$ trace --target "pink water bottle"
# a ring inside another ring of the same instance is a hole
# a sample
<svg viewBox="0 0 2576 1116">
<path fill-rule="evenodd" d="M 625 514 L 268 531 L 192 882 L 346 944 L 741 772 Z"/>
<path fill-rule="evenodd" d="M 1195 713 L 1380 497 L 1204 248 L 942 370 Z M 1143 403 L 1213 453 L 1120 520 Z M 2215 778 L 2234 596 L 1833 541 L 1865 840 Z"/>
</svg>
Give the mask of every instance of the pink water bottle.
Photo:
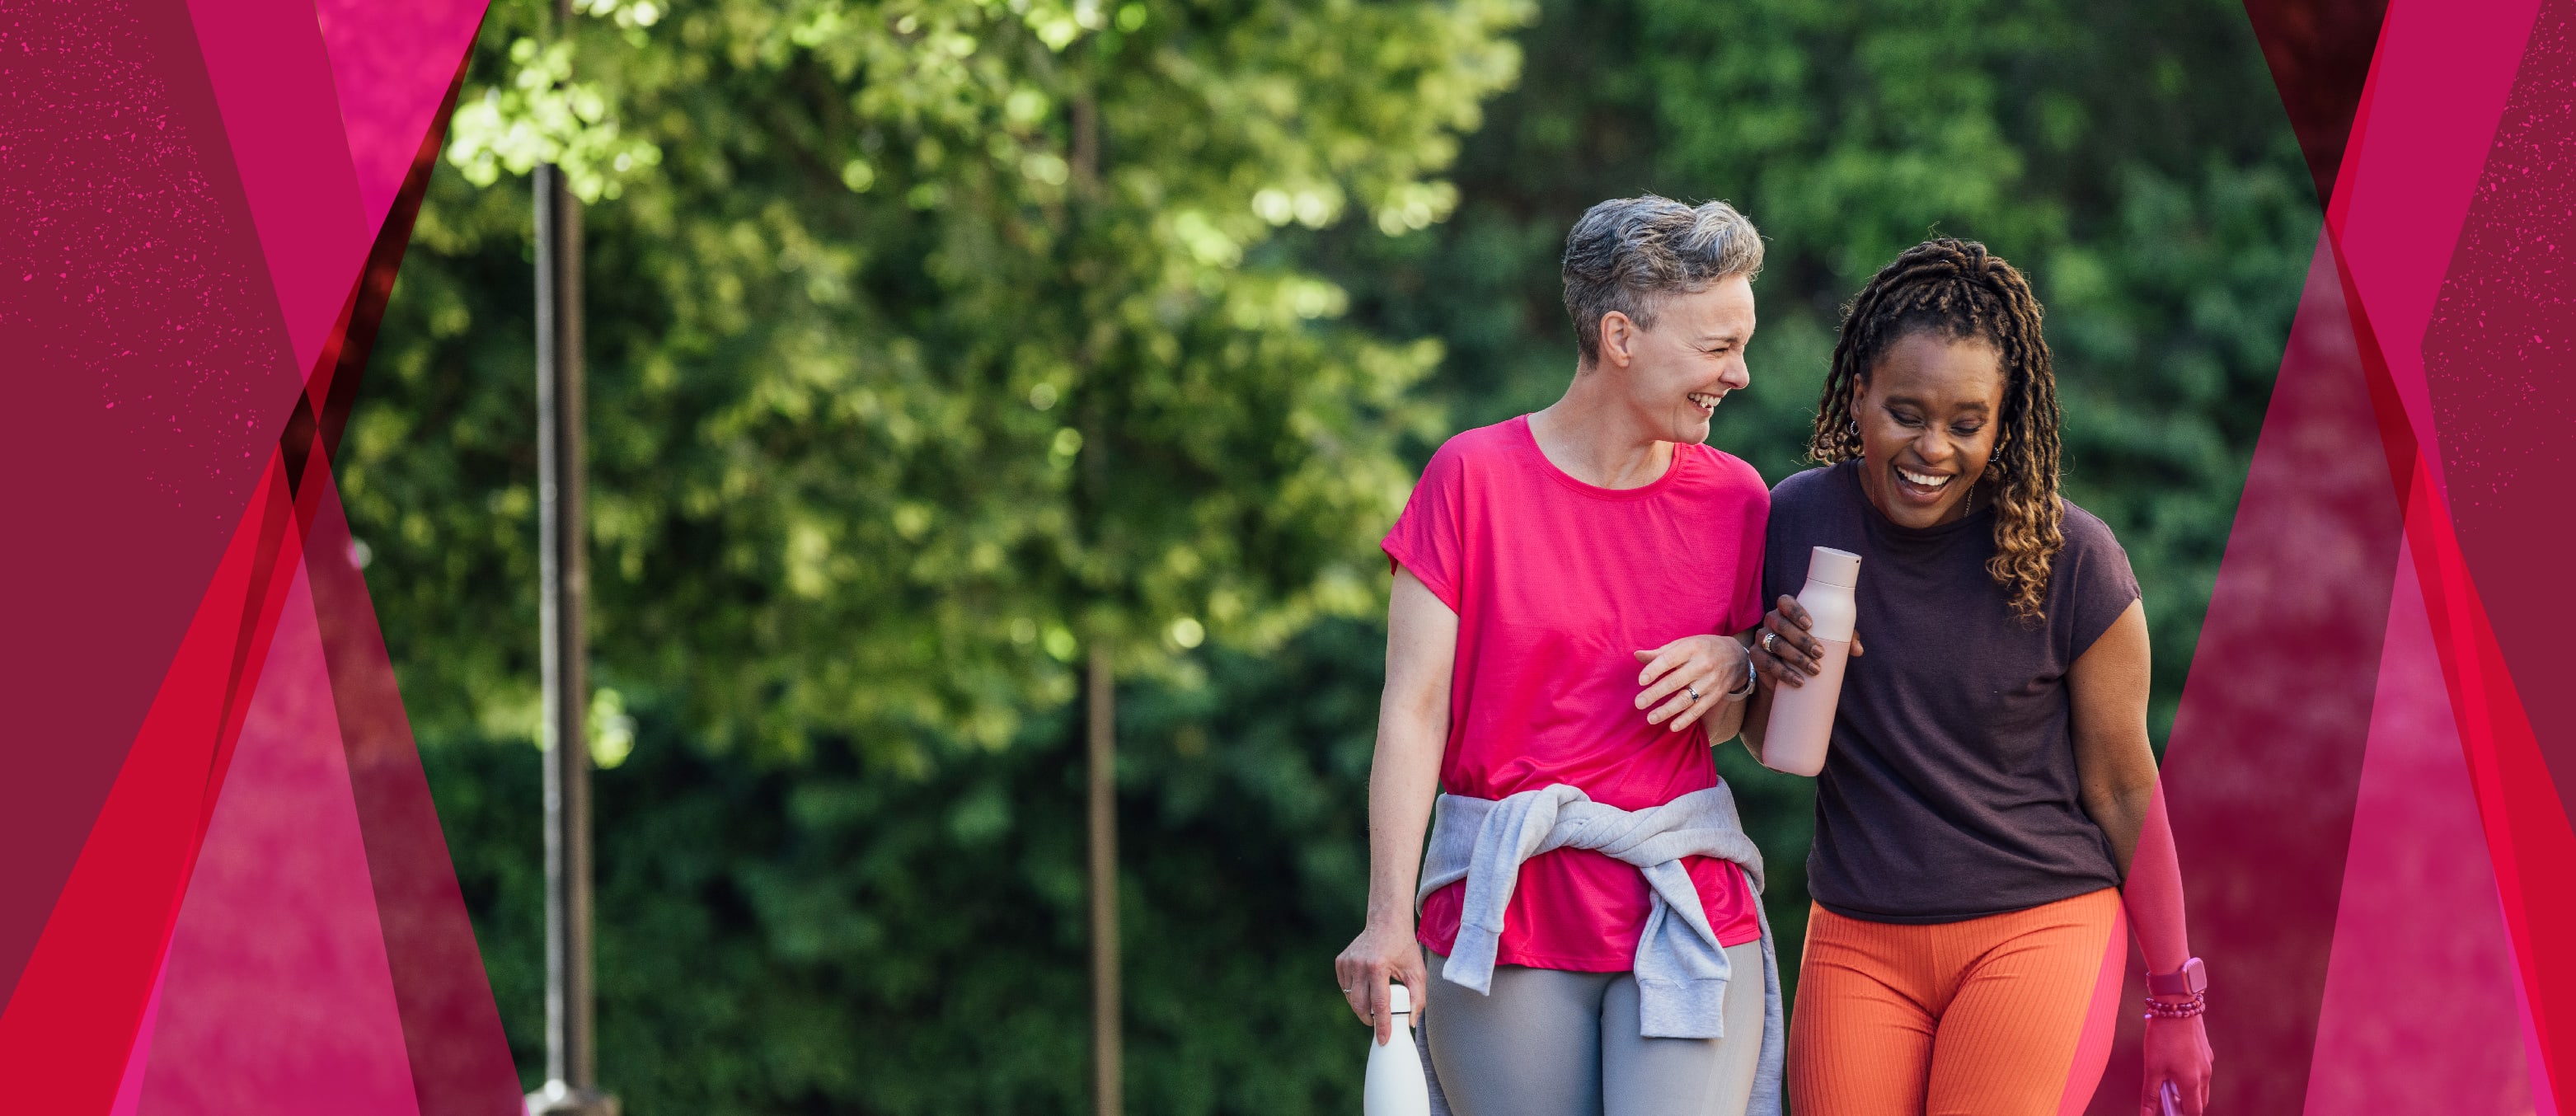
<svg viewBox="0 0 2576 1116">
<path fill-rule="evenodd" d="M 1823 647 L 1818 674 L 1804 679 L 1799 687 L 1779 686 L 1774 689 L 1763 741 L 1762 762 L 1774 770 L 1804 776 L 1818 775 L 1824 764 L 1856 617 L 1855 591 L 1861 558 L 1856 554 L 1819 545 L 1812 550 L 1807 582 L 1796 600 L 1811 619 L 1810 633 Z"/>
</svg>

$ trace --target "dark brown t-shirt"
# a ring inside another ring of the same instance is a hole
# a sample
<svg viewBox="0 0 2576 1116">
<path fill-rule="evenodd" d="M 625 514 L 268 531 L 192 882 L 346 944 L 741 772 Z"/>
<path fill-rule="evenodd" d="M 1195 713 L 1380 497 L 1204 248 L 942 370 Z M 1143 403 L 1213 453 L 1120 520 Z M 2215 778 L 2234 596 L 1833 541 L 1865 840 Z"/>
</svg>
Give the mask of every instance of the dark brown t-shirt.
<svg viewBox="0 0 2576 1116">
<path fill-rule="evenodd" d="M 1897 526 L 1868 502 L 1854 461 L 1792 475 L 1774 489 L 1764 573 L 1765 602 L 1803 589 L 1812 546 L 1831 546 L 1863 556 L 1856 596 L 1857 630 L 1866 653 L 1849 660 L 1826 765 L 1819 776 L 1816 835 L 1808 866 L 1810 894 L 1826 909 L 1851 918 L 1888 923 L 1942 923 L 2020 910 L 2120 884 L 2111 846 L 2080 805 L 2066 673 L 2140 593 L 2125 554 L 2104 522 L 2070 503 L 2064 505 L 2064 548 L 2054 560 L 2042 621 L 2021 621 L 1984 565 L 1994 552 L 1992 509 L 1923 531 Z"/>
</svg>

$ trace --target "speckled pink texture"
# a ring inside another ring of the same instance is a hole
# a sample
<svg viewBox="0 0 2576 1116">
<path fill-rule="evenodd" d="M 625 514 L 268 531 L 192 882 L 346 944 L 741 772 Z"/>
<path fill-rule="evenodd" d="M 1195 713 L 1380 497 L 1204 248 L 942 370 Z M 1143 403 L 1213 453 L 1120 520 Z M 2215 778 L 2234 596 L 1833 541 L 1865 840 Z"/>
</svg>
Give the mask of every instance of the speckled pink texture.
<svg viewBox="0 0 2576 1116">
<path fill-rule="evenodd" d="M 198 42 L 226 128 L 226 136 L 262 244 L 276 298 L 294 350 L 296 369 L 310 372 L 348 294 L 375 231 L 365 220 L 343 130 L 335 85 L 311 0 L 188 0 Z"/>
<path fill-rule="evenodd" d="M 2429 447 L 2439 442 L 2423 381 L 2420 347 L 2449 260 L 2539 0 L 2490 0 L 2472 5 L 2436 0 L 2398 0 L 2390 5 L 2369 87 L 2328 216 L 2344 264 L 2378 338 L 2397 395 L 2419 440 Z M 2441 460 L 2430 455 L 2435 487 L 2443 485 Z"/>
<path fill-rule="evenodd" d="M 2555 1113 L 2547 1067 L 2567 1068 L 2570 847 L 2566 811 L 2571 733 L 2564 633 L 2569 622 L 2567 499 L 2555 484 L 2571 441 L 2565 406 L 2575 370 L 2547 339 L 2566 336 L 2568 260 L 2576 72 L 2559 46 L 2576 0 L 2506 0 L 2470 5 L 2401 0 L 2391 2 L 2327 215 L 2327 243 L 2310 281 L 2313 307 L 2323 278 L 2347 312 L 2333 353 L 2311 344 L 2308 306 L 2291 341 L 2167 756 L 2166 783 L 2191 894 L 2195 946 L 2211 966 L 2218 1111 Z M 2405 537 L 2349 514 L 2361 494 L 2333 480 L 2378 470 L 2405 519 Z M 2134 1095 L 2107 1085 L 2093 1112 L 2135 1111 Z M 2319 357 L 2350 369 L 2333 385 L 2318 381 Z M 2339 5 L 2290 3 L 2308 17 L 2333 17 Z M 2342 640 L 2316 621 L 2344 612 Z M 2266 469 L 2276 449 L 2297 467 Z M 2367 709 L 2366 736 L 2347 723 Z M 2385 619 L 2363 632 L 2364 609 Z"/>
<path fill-rule="evenodd" d="M 2424 338 L 2422 353 L 2451 512 L 2461 546 L 2563 802 L 2576 802 L 2576 688 L 2566 683 L 2576 661 L 2568 636 L 2576 627 L 2576 590 L 2566 575 L 2576 555 L 2576 497 L 2571 495 L 2571 467 L 2576 467 L 2576 0 L 2548 0 L 2535 20 Z"/>
<path fill-rule="evenodd" d="M 9 477 L 10 545 L 0 547 L 0 584 L 8 587 L 7 639 L 0 646 L 0 707 L 10 710 L 10 739 L 41 744 L 12 749 L 0 796 L 0 972 L 13 980 L 29 953 L 286 420 L 300 380 L 185 14 L 173 0 L 87 0 L 0 5 L 0 242 L 0 466 Z"/>
<path fill-rule="evenodd" d="M 311 0 L 87 0 L 0 5 L 0 363 L 0 449 L 15 532 L 0 554 L 9 607 L 0 626 L 0 704 L 11 716 L 0 812 L 0 1111 L 514 1112 L 518 1085 L 361 581 L 328 561 L 297 597 L 300 534 L 320 530 L 349 546 L 327 468 L 304 468 L 327 431 L 292 421 L 316 367 L 333 372 L 331 406 L 343 409 L 368 342 L 339 340 L 355 290 L 382 304 L 426 161 L 376 162 L 364 190 L 353 153 L 396 141 L 421 154 L 481 12 L 480 0 L 425 0 L 424 8 L 337 3 L 329 43 Z"/>
</svg>

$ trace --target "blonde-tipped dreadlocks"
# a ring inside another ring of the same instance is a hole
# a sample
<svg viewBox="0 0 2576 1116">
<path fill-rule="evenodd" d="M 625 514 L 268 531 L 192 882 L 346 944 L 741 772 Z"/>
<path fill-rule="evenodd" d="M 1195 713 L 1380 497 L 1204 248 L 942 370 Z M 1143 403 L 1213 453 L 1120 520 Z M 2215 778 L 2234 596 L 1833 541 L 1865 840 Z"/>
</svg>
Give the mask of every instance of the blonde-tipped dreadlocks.
<svg viewBox="0 0 2576 1116">
<path fill-rule="evenodd" d="M 2059 480 L 2061 411 L 2057 403 L 2050 352 L 2042 335 L 2042 310 L 2023 274 L 1977 242 L 1940 237 L 1915 246 L 1875 275 L 1847 309 L 1808 450 L 1815 460 L 1830 464 L 1863 454 L 1855 421 L 1860 382 L 1899 338 L 1920 330 L 1957 340 L 1982 340 L 1996 349 L 2007 378 L 1997 446 L 1986 470 L 1996 487 L 1995 555 L 1986 565 L 1992 577 L 2009 592 L 2014 613 L 2028 621 L 2041 619 L 2053 560 L 2063 545 Z"/>
</svg>

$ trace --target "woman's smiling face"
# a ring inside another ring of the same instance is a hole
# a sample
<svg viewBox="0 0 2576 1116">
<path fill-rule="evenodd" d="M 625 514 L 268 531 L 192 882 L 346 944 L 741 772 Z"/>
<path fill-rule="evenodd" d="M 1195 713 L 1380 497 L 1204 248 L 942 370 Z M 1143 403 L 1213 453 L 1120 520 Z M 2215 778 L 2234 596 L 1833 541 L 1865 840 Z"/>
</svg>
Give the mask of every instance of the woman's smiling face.
<svg viewBox="0 0 2576 1116">
<path fill-rule="evenodd" d="M 1966 499 L 1982 476 L 1996 448 L 2006 383 L 1998 351 L 1983 339 L 1958 340 L 1933 331 L 1914 330 L 1895 341 L 1862 380 L 1854 411 L 1863 447 L 1860 477 L 1869 500 L 1892 521 L 1907 528 L 1926 528 L 1966 515 Z"/>
<path fill-rule="evenodd" d="M 1700 291 L 1663 295 L 1651 329 L 1640 328 L 1625 314 L 1606 315 L 1602 324 L 1603 357 L 1593 372 L 1607 366 L 1618 379 L 1626 403 L 1639 427 L 1656 440 L 1699 445 L 1707 439 L 1715 410 L 1727 393 L 1748 387 L 1751 379 L 1744 352 L 1757 325 L 1754 296 L 1747 277 L 1731 274 Z"/>
</svg>

